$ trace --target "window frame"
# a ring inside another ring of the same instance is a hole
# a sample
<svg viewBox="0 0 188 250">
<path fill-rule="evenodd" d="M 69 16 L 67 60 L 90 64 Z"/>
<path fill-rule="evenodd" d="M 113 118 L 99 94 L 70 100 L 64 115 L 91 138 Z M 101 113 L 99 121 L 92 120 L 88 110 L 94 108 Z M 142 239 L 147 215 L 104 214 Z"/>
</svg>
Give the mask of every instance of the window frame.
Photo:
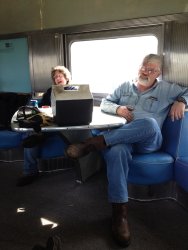
<svg viewBox="0 0 188 250">
<path fill-rule="evenodd" d="M 124 38 L 134 36 L 154 35 L 158 40 L 158 48 L 157 50 L 159 54 L 163 54 L 164 42 L 164 25 L 162 24 L 155 24 L 157 25 L 152 25 L 135 27 L 131 27 L 111 29 L 110 27 L 105 30 L 98 30 L 83 32 L 68 34 L 66 34 L 64 39 L 65 43 L 65 47 L 66 63 L 67 67 L 71 70 L 71 45 L 75 42 L 96 40 L 109 39 L 120 38 Z M 107 93 L 92 93 L 95 101 L 100 104 L 101 99 L 106 96 Z"/>
</svg>

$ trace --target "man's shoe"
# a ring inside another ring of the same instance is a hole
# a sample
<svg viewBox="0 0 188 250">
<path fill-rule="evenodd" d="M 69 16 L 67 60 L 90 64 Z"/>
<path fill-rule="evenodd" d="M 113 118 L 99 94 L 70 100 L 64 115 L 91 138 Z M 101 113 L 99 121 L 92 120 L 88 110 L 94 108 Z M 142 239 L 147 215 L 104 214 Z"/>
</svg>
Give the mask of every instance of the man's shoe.
<svg viewBox="0 0 188 250">
<path fill-rule="evenodd" d="M 104 149 L 106 146 L 106 144 L 103 136 L 101 134 L 100 136 L 92 137 L 88 139 L 83 143 L 73 144 L 68 147 L 65 154 L 69 157 L 73 159 L 76 159 L 84 156 L 88 154 L 93 151 L 100 150 Z"/>
<path fill-rule="evenodd" d="M 46 244 L 46 247 L 44 247 L 40 245 L 36 245 L 31 249 L 34 250 L 58 250 L 56 249 L 60 250 L 63 249 L 63 246 L 61 237 L 57 235 L 56 235 L 52 237 L 49 237 Z"/>
<path fill-rule="evenodd" d="M 112 231 L 114 239 L 117 243 L 119 245 L 122 247 L 128 247 L 130 243 L 130 232 L 128 223 L 127 218 L 127 207 L 126 203 L 113 203 L 112 206 Z"/>
<path fill-rule="evenodd" d="M 19 187 L 31 184 L 33 182 L 37 179 L 39 174 L 37 172 L 36 174 L 30 175 L 26 175 L 19 178 L 16 185 L 17 186 Z"/>
<path fill-rule="evenodd" d="M 73 144 L 68 147 L 65 153 L 66 156 L 72 159 L 76 159 L 84 156 L 90 153 L 90 152 L 95 150 L 96 149 L 92 147 L 94 146 L 89 146 L 84 143 L 80 143 L 76 144 Z"/>
</svg>

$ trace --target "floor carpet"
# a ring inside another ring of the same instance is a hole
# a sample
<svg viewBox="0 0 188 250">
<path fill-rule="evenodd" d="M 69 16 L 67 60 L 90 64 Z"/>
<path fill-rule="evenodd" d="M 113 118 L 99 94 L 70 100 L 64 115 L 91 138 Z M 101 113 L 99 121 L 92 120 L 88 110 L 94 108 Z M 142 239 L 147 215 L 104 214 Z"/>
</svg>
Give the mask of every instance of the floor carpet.
<svg viewBox="0 0 188 250">
<path fill-rule="evenodd" d="M 107 200 L 107 183 L 105 170 L 100 171 L 89 179 L 83 184 L 79 184 L 75 182 L 75 173 L 74 169 L 60 171 L 49 173 L 42 173 L 40 178 L 32 184 L 24 187 L 16 187 L 16 181 L 21 173 L 22 163 L 0 163 L 0 250 L 32 250 L 33 246 L 37 244 L 45 245 L 48 237 L 58 235 L 62 241 L 63 249 L 68 250 L 112 250 L 123 249 L 115 244 L 111 236 L 110 226 L 111 220 L 111 207 Z M 162 200 L 164 201 L 146 202 L 129 201 L 129 221 L 131 226 L 132 238 L 132 244 L 126 249 L 131 250 L 188 250 L 188 212 L 172 200 Z"/>
</svg>

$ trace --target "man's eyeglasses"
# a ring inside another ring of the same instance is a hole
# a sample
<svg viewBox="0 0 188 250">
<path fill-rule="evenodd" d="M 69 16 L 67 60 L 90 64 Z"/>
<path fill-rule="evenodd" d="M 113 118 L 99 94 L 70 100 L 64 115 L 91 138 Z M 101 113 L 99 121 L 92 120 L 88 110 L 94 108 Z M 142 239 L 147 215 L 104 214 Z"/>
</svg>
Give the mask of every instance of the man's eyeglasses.
<svg viewBox="0 0 188 250">
<path fill-rule="evenodd" d="M 146 72 L 149 74 L 152 74 L 159 73 L 160 71 L 159 67 L 158 69 L 146 67 L 145 66 L 141 66 L 140 69 L 141 71 Z"/>
</svg>

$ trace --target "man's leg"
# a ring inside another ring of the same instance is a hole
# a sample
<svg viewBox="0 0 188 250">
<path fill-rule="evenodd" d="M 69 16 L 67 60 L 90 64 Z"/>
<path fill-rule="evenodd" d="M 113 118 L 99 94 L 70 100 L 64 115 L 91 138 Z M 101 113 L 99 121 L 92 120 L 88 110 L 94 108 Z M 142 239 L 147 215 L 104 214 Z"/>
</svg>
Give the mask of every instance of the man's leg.
<svg viewBox="0 0 188 250">
<path fill-rule="evenodd" d="M 98 150 L 105 149 L 103 152 L 107 166 L 108 188 L 108 194 L 109 202 L 112 203 L 112 229 L 113 235 L 118 244 L 125 247 L 129 245 L 130 241 L 130 232 L 127 217 L 127 205 L 128 201 L 127 180 L 130 162 L 132 158 L 131 154 L 133 150 L 142 153 L 156 151 L 161 147 L 162 139 L 161 131 L 156 121 L 150 118 L 146 118 L 144 119 L 138 119 L 117 129 L 114 129 L 109 131 L 101 132 L 100 135 L 93 138 L 89 138 L 85 143 L 76 145 L 76 144 L 68 148 L 67 154 L 74 158 L 82 156 L 93 150 Z"/>
<path fill-rule="evenodd" d="M 108 189 L 108 199 L 112 206 L 112 230 L 113 236 L 116 242 L 120 245 L 124 247 L 128 246 L 130 243 L 130 232 L 127 217 L 128 192 L 127 187 L 127 179 L 129 167 L 130 162 L 132 158 L 131 154 L 132 150 L 132 146 L 129 144 L 120 144 L 107 148 L 103 153 L 104 157 L 107 167 Z"/>
<path fill-rule="evenodd" d="M 118 244 L 125 247 L 129 245 L 130 241 L 130 232 L 127 217 L 128 192 L 127 187 L 127 180 L 130 163 L 132 159 L 132 152 L 148 153 L 156 150 L 160 148 L 162 142 L 162 138 L 160 129 L 157 124 L 155 120 L 151 119 L 144 119 L 142 120 L 137 120 L 132 124 L 120 128 L 120 130 L 114 130 L 113 133 L 105 133 L 104 136 L 106 144 L 111 146 L 106 148 L 104 152 L 104 156 L 106 163 L 107 167 L 108 187 L 108 196 L 109 200 L 112 204 L 112 231 L 114 238 Z M 117 144 L 122 141 L 126 141 L 126 144 Z M 124 138 L 121 138 L 123 134 L 124 134 Z"/>
<path fill-rule="evenodd" d="M 84 143 L 74 144 L 69 146 L 66 152 L 69 157 L 74 158 L 78 158 L 83 156 L 94 150 L 101 150 L 107 147 L 113 146 L 119 144 L 139 144 L 143 147 L 139 147 L 140 151 L 146 152 L 150 152 L 158 150 L 161 146 L 162 142 L 162 138 L 161 131 L 155 119 L 151 118 L 145 118 L 143 119 L 137 119 L 133 121 L 118 128 L 102 132 L 97 136 L 87 139 Z"/>
<path fill-rule="evenodd" d="M 106 149 L 103 153 L 107 168 L 108 188 L 108 199 L 110 203 L 124 203 L 128 202 L 127 180 L 127 179 L 129 168 L 130 161 L 132 160 L 132 146 L 129 144 L 119 144 L 114 146 L 113 146 Z"/>
</svg>

